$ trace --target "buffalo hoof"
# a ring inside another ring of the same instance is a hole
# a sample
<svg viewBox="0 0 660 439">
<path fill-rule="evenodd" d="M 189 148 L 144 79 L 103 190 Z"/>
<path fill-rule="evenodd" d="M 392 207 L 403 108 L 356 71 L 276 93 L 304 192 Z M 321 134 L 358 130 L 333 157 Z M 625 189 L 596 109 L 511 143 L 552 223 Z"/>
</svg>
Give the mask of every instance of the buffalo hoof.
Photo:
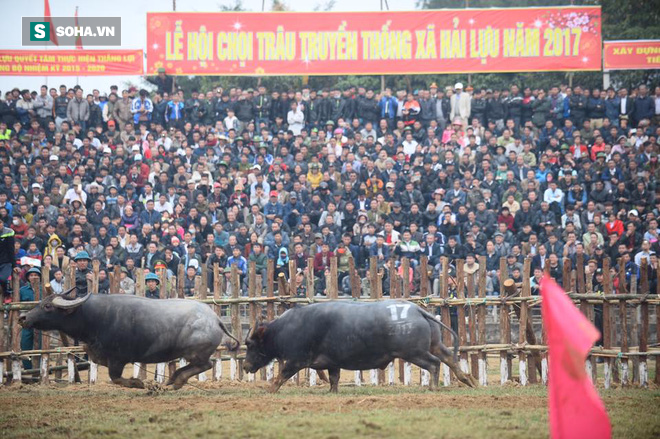
<svg viewBox="0 0 660 439">
<path fill-rule="evenodd" d="M 475 388 L 479 386 L 478 380 L 476 379 L 471 375 L 467 375 L 467 379 L 469 383 L 469 386 Z"/>
<path fill-rule="evenodd" d="M 171 384 L 173 390 L 178 390 L 182 388 L 185 384 L 185 382 L 179 381 L 177 380 Z"/>
<path fill-rule="evenodd" d="M 138 388 L 142 389 L 146 387 L 145 386 L 143 382 L 139 379 L 135 378 L 132 378 L 127 380 L 127 387 L 134 388 Z"/>
<path fill-rule="evenodd" d="M 269 388 L 268 386 L 267 392 L 273 394 L 277 393 L 279 389 L 279 386 L 270 386 Z"/>
</svg>

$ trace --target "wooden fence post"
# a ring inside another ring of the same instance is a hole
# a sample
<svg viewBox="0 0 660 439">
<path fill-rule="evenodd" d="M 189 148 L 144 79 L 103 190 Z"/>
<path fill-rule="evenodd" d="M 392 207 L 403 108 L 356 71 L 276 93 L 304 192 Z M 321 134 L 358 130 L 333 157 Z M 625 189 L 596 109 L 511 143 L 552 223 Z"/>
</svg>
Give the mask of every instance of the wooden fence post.
<svg viewBox="0 0 660 439">
<path fill-rule="evenodd" d="M 360 279 L 355 266 L 355 261 L 352 255 L 349 255 L 349 271 L 351 290 L 351 296 L 354 298 L 360 298 L 361 292 Z"/>
<path fill-rule="evenodd" d="M 296 279 L 297 271 L 297 263 L 295 259 L 290 259 L 288 267 L 289 271 L 289 292 L 290 296 L 295 297 L 297 296 L 297 289 L 298 287 Z"/>
<path fill-rule="evenodd" d="M 92 261 L 92 271 L 93 275 L 92 282 L 92 287 L 91 292 L 95 294 L 99 294 L 99 277 L 100 265 L 100 261 L 96 259 Z"/>
<path fill-rule="evenodd" d="M 135 288 L 136 296 L 141 297 L 145 297 L 145 276 L 143 268 L 138 268 L 135 272 Z M 144 379 L 146 373 L 141 363 L 134 363 L 133 376 L 135 378 Z"/>
<path fill-rule="evenodd" d="M 410 297 L 411 292 L 410 277 L 410 262 L 408 258 L 404 257 L 401 260 L 402 273 L 403 283 L 403 291 L 405 297 Z"/>
<path fill-rule="evenodd" d="M 265 283 L 266 287 L 262 292 L 268 299 L 274 299 L 274 273 L 275 269 L 274 264 L 275 262 L 272 258 L 267 260 L 266 276 L 267 278 Z M 274 374 L 274 362 L 270 362 L 262 371 L 261 376 L 263 380 L 272 381 Z M 266 317 L 267 321 L 273 321 L 275 314 L 275 304 L 270 300 L 266 304 Z M 308 266 L 312 271 L 312 278 L 313 276 L 313 259 L 309 257 Z M 313 296 L 313 283 L 312 285 L 312 298 Z M 309 280 L 308 285 L 309 287 Z"/>
<path fill-rule="evenodd" d="M 511 306 L 503 302 L 500 307 L 500 342 L 506 346 L 500 353 L 500 364 L 501 384 L 503 385 L 512 378 L 512 362 L 508 350 L 512 340 L 509 314 Z M 508 279 L 508 278 L 502 281 L 504 297 L 514 295 L 516 287 L 513 279 Z"/>
<path fill-rule="evenodd" d="M 603 331 L 602 335 L 603 343 L 603 348 L 606 350 L 610 350 L 612 346 L 612 330 L 611 326 L 612 324 L 610 304 L 608 300 L 604 300 L 602 306 L 602 311 Z M 612 294 L 612 285 L 610 269 L 610 262 L 609 258 L 605 258 L 603 261 L 602 271 L 603 269 L 603 293 L 606 297 Z M 609 389 L 611 385 L 612 375 L 612 358 L 608 357 L 605 357 L 604 362 L 604 388 Z"/>
<path fill-rule="evenodd" d="M 50 342 L 50 335 L 45 331 L 41 331 L 41 349 L 45 352 L 41 354 L 40 363 L 40 380 L 41 384 L 49 384 L 50 359 L 50 355 L 47 351 L 51 349 Z M 49 276 L 50 274 L 48 269 L 44 266 L 42 266 L 41 274 L 41 293 L 42 295 L 39 300 L 43 300 L 52 293 Z M 0 319 L 0 326 L 4 326 L 1 317 Z M 0 385 L 1 383 L 4 376 L 0 375 Z M 0 344 L 4 344 L 4 340 L 1 340 Z M 35 338 L 36 340 L 36 333 Z"/>
<path fill-rule="evenodd" d="M 233 334 L 238 340 L 242 340 L 242 329 L 240 315 L 240 304 L 235 302 L 230 305 L 231 321 L 232 330 Z M 232 298 L 236 300 L 239 298 L 240 284 L 240 279 L 237 265 L 232 263 L 231 270 L 231 286 Z M 235 368 L 238 367 L 239 379 L 242 379 L 242 361 L 239 361 L 239 365 L 236 365 L 236 361 L 233 357 L 231 360 L 232 367 L 232 371 L 235 371 Z M 235 372 L 231 378 L 230 379 L 235 380 Z"/>
<path fill-rule="evenodd" d="M 371 297 L 373 293 L 372 291 L 376 288 L 376 284 L 378 279 L 377 272 L 378 267 L 377 266 L 377 256 L 371 256 L 369 260 L 369 270 L 368 275 L 369 279 L 370 297 Z"/>
<path fill-rule="evenodd" d="M 313 264 L 314 259 L 310 257 L 307 262 L 306 273 L 306 296 L 309 298 L 313 298 L 315 295 L 315 278 Z"/>
<path fill-rule="evenodd" d="M 639 343 L 639 313 L 637 304 L 632 303 L 630 307 L 631 318 L 630 335 L 629 341 L 632 343 Z M 632 383 L 639 383 L 639 356 L 632 356 Z M 636 271 L 633 269 L 630 279 L 630 295 L 638 295 L 638 279 Z M 639 351 L 639 346 L 637 346 L 637 347 Z"/>
<path fill-rule="evenodd" d="M 400 297 L 400 291 L 398 287 L 399 282 L 397 273 L 396 272 L 395 260 L 391 257 L 388 262 L 389 281 L 390 297 L 395 299 Z"/>
<path fill-rule="evenodd" d="M 626 354 L 628 351 L 628 332 L 626 299 L 621 299 L 619 302 L 619 308 L 621 331 L 620 329 L 621 337 L 621 353 L 624 355 L 620 358 L 621 366 L 621 383 L 622 387 L 628 386 L 629 382 L 628 358 Z M 625 264 L 624 258 L 619 258 L 618 265 L 619 263 L 619 294 L 626 294 Z"/>
<path fill-rule="evenodd" d="M 456 295 L 458 299 L 465 299 L 464 286 L 465 282 L 464 269 L 464 260 L 460 259 L 456 261 Z M 465 307 L 462 305 L 457 305 L 457 311 L 458 333 L 460 346 L 467 346 L 467 338 L 465 322 Z M 468 358 L 467 352 L 460 352 L 459 356 L 460 360 L 459 364 L 462 371 L 467 374 L 469 373 Z"/>
<path fill-rule="evenodd" d="M 20 311 L 14 308 L 11 312 L 12 351 L 20 353 L 21 349 L 21 328 L 19 324 Z M 12 360 L 12 383 L 21 383 L 22 377 L 22 361 L 17 357 Z M 12 303 L 20 303 L 20 279 L 17 271 L 12 273 Z"/>
<path fill-rule="evenodd" d="M 468 325 L 469 345 L 473 346 L 477 344 L 477 318 L 478 310 L 480 307 L 476 309 L 473 303 L 477 296 L 476 289 L 475 278 L 473 273 L 468 273 L 467 276 L 466 288 L 468 300 Z M 470 372 L 473 377 L 479 377 L 480 373 L 479 366 L 480 368 L 478 352 L 472 351 L 469 356 L 470 358 Z"/>
<path fill-rule="evenodd" d="M 529 304 L 526 300 L 521 302 L 520 306 L 519 327 L 519 342 L 522 347 L 519 353 L 519 373 L 521 385 L 525 386 L 528 382 L 528 374 L 536 375 L 532 367 L 529 367 L 528 358 L 533 362 L 533 355 L 528 356 L 524 351 L 525 346 L 528 342 L 527 335 L 527 324 L 529 320 Z M 530 274 L 531 260 L 530 258 L 524 258 L 523 279 L 521 291 L 521 297 L 526 298 L 531 296 Z"/>
<path fill-rule="evenodd" d="M 475 343 L 482 345 L 486 345 L 486 317 L 487 311 L 485 302 L 478 305 L 478 338 Z M 486 287 L 487 283 L 486 256 L 479 256 L 479 274 L 478 297 L 481 299 L 486 300 Z M 478 357 L 479 371 L 478 373 L 480 385 L 485 386 L 487 385 L 487 355 L 485 351 L 480 352 Z"/>
<path fill-rule="evenodd" d="M 200 293 L 200 297 L 204 299 L 208 297 L 208 268 L 206 264 L 202 264 L 201 277 Z"/>
<path fill-rule="evenodd" d="M 184 288 L 185 284 L 186 270 L 183 263 L 179 263 L 177 270 L 177 279 L 176 292 L 177 292 L 176 296 L 181 299 L 185 298 Z"/>
<path fill-rule="evenodd" d="M 155 271 L 159 278 L 159 299 L 167 299 L 168 297 L 167 286 L 167 278 L 166 269 L 159 269 Z"/>
<path fill-rule="evenodd" d="M 248 297 L 254 300 L 257 296 L 257 278 L 256 261 L 249 261 L 248 266 Z M 260 312 L 258 303 L 253 301 L 249 303 L 249 328 L 256 328 L 258 320 L 260 316 Z M 255 374 L 248 374 L 248 381 L 255 381 Z M 238 339 L 242 341 L 242 338 Z"/>
<path fill-rule="evenodd" d="M 447 300 L 449 297 L 449 293 L 448 270 L 449 262 L 447 257 L 443 256 L 441 259 L 441 267 L 442 272 L 441 279 L 440 298 Z M 445 303 L 441 307 L 441 320 L 446 326 L 451 327 L 450 310 L 449 305 Z M 443 386 L 449 386 L 451 381 L 451 375 L 449 367 L 443 363 Z M 452 345 L 451 335 L 449 331 L 444 330 L 442 331 L 443 337 L 443 342 L 447 347 Z M 407 292 L 409 298 L 409 291 L 404 289 L 404 293 Z"/>
<path fill-rule="evenodd" d="M 644 353 L 648 351 L 649 314 L 649 306 L 646 297 L 650 293 L 649 289 L 648 270 L 648 262 L 646 258 L 641 258 L 640 281 L 640 293 L 642 296 L 640 304 L 641 323 L 639 333 L 639 352 Z M 644 355 L 639 357 L 639 385 L 643 387 L 648 387 L 648 376 L 647 357 Z"/>
<path fill-rule="evenodd" d="M 420 296 L 427 297 L 429 292 L 429 286 L 428 263 L 428 257 L 424 255 L 420 259 Z"/>
<path fill-rule="evenodd" d="M 500 307 L 500 339 L 501 343 L 511 345 L 511 331 L 509 314 L 511 306 L 503 302 Z M 500 257 L 500 294 L 506 297 L 515 294 L 515 285 L 513 280 L 509 278 L 506 257 Z M 508 352 L 508 348 L 505 348 L 500 354 L 500 361 L 501 383 L 503 384 L 510 380 L 513 375 L 512 363 L 512 359 Z"/>
<path fill-rule="evenodd" d="M 337 256 L 330 257 L 330 268 L 329 272 L 330 280 L 330 284 L 326 280 L 327 296 L 333 300 L 338 298 L 338 293 L 339 289 L 338 282 L 338 265 Z"/>
<path fill-rule="evenodd" d="M 120 290 L 121 272 L 121 268 L 119 264 L 114 266 L 113 274 L 112 272 L 110 281 L 111 279 L 110 285 L 111 285 L 109 294 L 118 294 Z"/>
<path fill-rule="evenodd" d="M 567 258 L 563 258 L 563 262 L 562 281 L 564 291 L 569 292 L 577 292 L 574 290 L 572 290 L 571 273 L 572 275 L 572 264 L 571 259 Z"/>
<path fill-rule="evenodd" d="M 218 263 L 213 263 L 213 297 L 215 301 L 220 300 L 222 295 L 222 288 L 224 277 L 220 271 L 220 267 Z M 215 381 L 219 381 L 222 376 L 222 354 L 217 350 L 213 357 L 212 380 Z M 219 318 L 222 318 L 222 306 L 215 304 L 212 307 Z"/>
</svg>

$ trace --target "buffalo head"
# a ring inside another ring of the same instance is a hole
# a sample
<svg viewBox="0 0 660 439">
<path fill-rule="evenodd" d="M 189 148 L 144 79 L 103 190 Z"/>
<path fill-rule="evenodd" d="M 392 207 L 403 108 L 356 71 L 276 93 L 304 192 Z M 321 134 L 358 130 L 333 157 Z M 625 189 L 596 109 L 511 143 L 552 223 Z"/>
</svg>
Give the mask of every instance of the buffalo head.
<svg viewBox="0 0 660 439">
<path fill-rule="evenodd" d="M 246 337 L 245 343 L 247 348 L 246 357 L 243 366 L 244 371 L 248 373 L 255 373 L 261 368 L 269 364 L 273 357 L 267 353 L 268 351 L 266 343 L 266 333 L 268 326 L 267 324 L 259 324 L 255 329 L 251 328 Z"/>
<path fill-rule="evenodd" d="M 67 317 L 91 297 L 91 292 L 82 297 L 71 299 L 67 297 L 71 290 L 67 294 L 61 295 L 51 295 L 44 299 L 34 308 L 19 318 L 19 323 L 22 327 L 27 329 L 50 330 L 62 330 L 66 325 L 66 321 L 70 319 Z"/>
</svg>

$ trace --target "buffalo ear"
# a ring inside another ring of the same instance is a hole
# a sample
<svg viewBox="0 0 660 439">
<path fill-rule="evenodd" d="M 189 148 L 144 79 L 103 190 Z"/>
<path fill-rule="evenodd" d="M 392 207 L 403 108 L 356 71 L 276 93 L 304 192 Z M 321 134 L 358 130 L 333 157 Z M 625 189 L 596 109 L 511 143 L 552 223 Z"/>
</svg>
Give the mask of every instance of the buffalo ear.
<svg viewBox="0 0 660 439">
<path fill-rule="evenodd" d="M 253 338 L 257 340 L 262 340 L 264 336 L 266 328 L 265 326 L 259 326 L 255 331 L 252 337 Z"/>
</svg>

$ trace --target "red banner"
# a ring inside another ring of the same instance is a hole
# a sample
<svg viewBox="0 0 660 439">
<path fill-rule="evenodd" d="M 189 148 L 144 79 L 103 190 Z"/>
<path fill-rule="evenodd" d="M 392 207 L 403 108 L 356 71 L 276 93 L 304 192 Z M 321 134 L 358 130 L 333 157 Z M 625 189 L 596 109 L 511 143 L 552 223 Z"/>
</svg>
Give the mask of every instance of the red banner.
<svg viewBox="0 0 660 439">
<path fill-rule="evenodd" d="M 147 13 L 147 72 L 152 75 L 161 67 L 172 75 L 318 75 L 373 74 L 417 74 L 491 72 L 601 70 L 601 7 L 560 7 L 556 8 L 530 8 L 439 10 L 402 12 L 237 13 L 233 12 L 209 13 Z"/>
<path fill-rule="evenodd" d="M 143 75 L 143 50 L 0 50 L 0 76 L 98 76 L 121 75 Z"/>
<path fill-rule="evenodd" d="M 626 70 L 649 69 L 660 69 L 660 40 L 630 40 L 628 41 L 605 41 L 603 53 L 604 59 L 604 70 Z"/>
</svg>

